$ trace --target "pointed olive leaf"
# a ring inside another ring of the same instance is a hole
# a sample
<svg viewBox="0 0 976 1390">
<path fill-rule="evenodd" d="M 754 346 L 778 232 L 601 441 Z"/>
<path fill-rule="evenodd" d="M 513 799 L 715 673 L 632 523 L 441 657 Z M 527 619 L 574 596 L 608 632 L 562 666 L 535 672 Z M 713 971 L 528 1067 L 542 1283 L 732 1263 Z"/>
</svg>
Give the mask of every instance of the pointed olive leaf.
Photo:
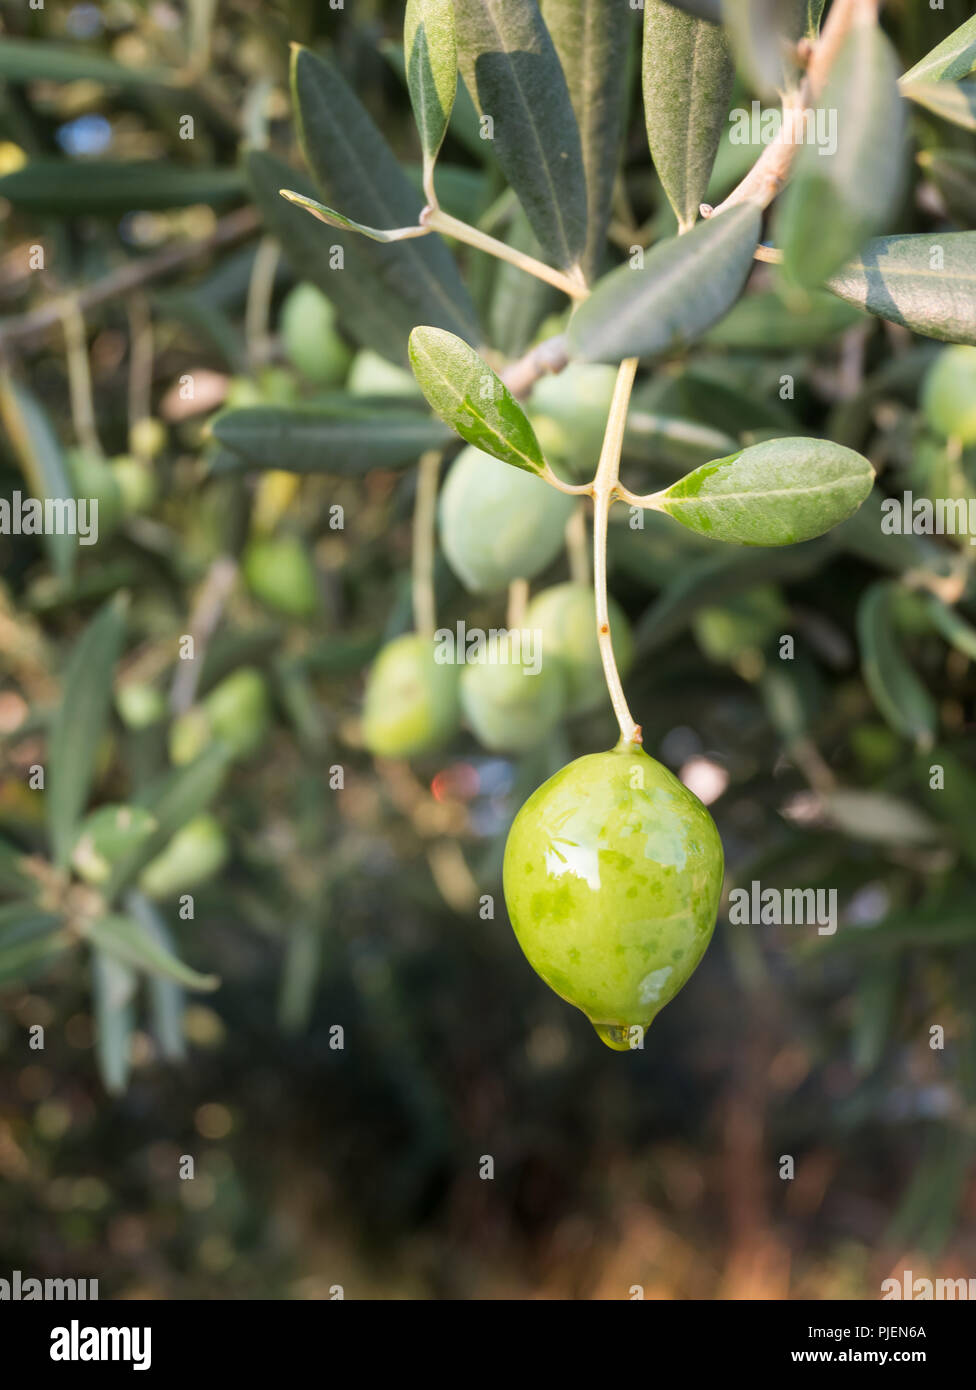
<svg viewBox="0 0 976 1390">
<path fill-rule="evenodd" d="M 976 223 L 976 156 L 966 151 L 942 149 L 933 151 L 921 151 L 916 156 L 917 163 L 931 180 L 942 196 L 954 220 L 971 225 Z"/>
<path fill-rule="evenodd" d="M 94 950 L 91 958 L 93 1002 L 96 1038 L 95 1047 L 99 1073 L 109 1094 L 120 1094 L 126 1089 L 131 1064 L 131 1041 L 135 1026 L 135 1014 L 133 1004 L 138 982 L 136 974 L 125 964 L 104 951 Z"/>
<path fill-rule="evenodd" d="M 0 987 L 34 978 L 75 941 L 58 916 L 41 909 L 33 901 L 19 901 L 0 908 Z"/>
<path fill-rule="evenodd" d="M 796 44 L 809 30 L 813 18 L 819 19 L 816 5 L 804 0 L 722 0 L 722 18 L 738 65 L 757 92 L 765 96 L 773 96 L 785 87 L 792 86 L 796 68 Z"/>
<path fill-rule="evenodd" d="M 679 12 L 662 0 L 645 0 L 642 67 L 645 122 L 651 155 L 661 183 L 682 228 L 693 225 L 706 194 L 722 131 L 727 121 L 734 69 L 728 42 L 721 28 Z"/>
<path fill-rule="evenodd" d="M 497 458 L 518 468 L 536 474 L 546 471 L 547 465 L 527 416 L 500 379 L 482 358 L 461 340 L 437 328 L 423 326 L 414 329 L 410 339 L 410 359 L 417 380 L 434 412 L 468 442 Z"/>
<path fill-rule="evenodd" d="M 488 151 L 489 142 L 481 138 L 481 128 L 478 114 L 465 86 L 461 84 L 457 89 L 447 128 L 454 138 L 472 155 L 479 161 L 485 161 Z M 379 46 L 381 53 L 403 83 L 407 85 L 406 59 L 401 44 L 381 40 Z"/>
<path fill-rule="evenodd" d="M 739 296 L 751 269 L 761 223 L 761 213 L 755 205 L 745 201 L 706 221 L 702 221 L 685 234 L 660 242 L 645 255 L 643 269 L 622 265 L 599 280 L 590 296 L 575 312 L 568 329 L 572 354 L 581 360 L 617 363 L 627 356 L 652 357 L 685 346 L 725 315 Z"/>
<path fill-rule="evenodd" d="M 230 410 L 218 416 L 212 424 L 213 434 L 226 450 L 212 465 L 212 474 L 224 474 L 256 467 L 300 473 L 332 473 L 343 476 L 359 476 L 373 468 L 399 468 L 411 465 L 424 451 L 444 446 L 453 438 L 440 422 L 416 410 L 364 408 L 359 414 L 346 416 L 316 407 L 257 406 Z"/>
<path fill-rule="evenodd" d="M 818 36 L 822 17 L 825 6 L 827 0 L 805 0 L 805 9 L 806 23 L 804 34 L 807 38 L 814 39 Z"/>
<path fill-rule="evenodd" d="M 859 323 L 870 322 L 861 311 L 825 291 L 813 291 L 798 305 L 788 304 L 774 289 L 745 294 L 724 318 L 707 333 L 704 341 L 709 345 L 763 352 L 778 352 L 815 347 L 840 335 Z"/>
<path fill-rule="evenodd" d="M 383 254 L 351 234 L 325 236 L 312 218 L 278 194 L 284 186 L 306 197 L 314 196 L 316 188 L 288 165 L 264 151 L 253 150 L 245 154 L 245 167 L 253 195 L 268 230 L 280 241 L 289 264 L 299 278 L 311 281 L 335 304 L 342 327 L 353 340 L 400 365 L 406 365 L 406 340 L 417 319 L 411 305 L 396 289 L 385 283 L 380 294 L 373 288 L 379 273 L 370 256 Z"/>
<path fill-rule="evenodd" d="M 902 76 L 902 84 L 918 82 L 953 81 L 966 77 L 976 70 L 976 14 L 966 21 Z"/>
<path fill-rule="evenodd" d="M 748 545 L 773 546 L 790 544 L 819 536 L 852 514 L 870 492 L 875 474 L 867 458 L 833 442 L 802 438 L 770 439 L 701 467 L 657 495 L 657 506 L 682 524 L 713 539 Z"/>
<path fill-rule="evenodd" d="M 863 676 L 877 707 L 889 725 L 898 733 L 913 740 L 919 747 L 930 747 L 934 741 L 938 718 L 935 702 L 910 665 L 901 647 L 892 612 L 892 603 L 895 587 L 890 581 L 879 581 L 866 590 L 858 606 L 857 625 Z"/>
<path fill-rule="evenodd" d="M 32 393 L 4 372 L 0 372 L 0 419 L 34 498 L 71 505 L 74 491 L 59 442 L 45 411 Z M 66 581 L 73 575 L 79 540 L 65 528 L 60 531 L 44 531 L 44 542 L 53 569 L 59 580 Z M 71 516 L 59 507 L 58 512 L 63 518 Z"/>
<path fill-rule="evenodd" d="M 329 205 L 340 207 L 343 216 L 372 228 L 416 226 L 423 202 L 365 108 L 333 63 L 302 48 L 293 50 L 292 85 L 296 122 L 304 156 Z M 361 243 L 373 269 L 372 293 L 379 297 L 390 291 L 408 303 L 414 321 L 432 322 L 475 342 L 480 337 L 476 312 L 449 250 L 440 237 L 432 235 L 379 248 Z"/>
<path fill-rule="evenodd" d="M 819 108 L 836 116 L 836 149 L 809 140 L 801 146 L 790 183 L 781 198 L 775 223 L 775 240 L 783 254 L 783 270 L 788 280 L 808 290 L 821 284 L 841 267 L 871 235 L 884 226 L 897 205 L 904 173 L 904 104 L 897 85 L 897 64 L 891 45 L 874 22 L 856 24 L 849 33 L 834 66 Z"/>
<path fill-rule="evenodd" d="M 976 660 L 976 628 L 966 621 L 955 609 L 944 603 L 936 595 L 928 594 L 925 600 L 926 612 L 933 626 L 947 642 L 971 660 Z"/>
<path fill-rule="evenodd" d="M 72 47 L 35 39 L 17 39 L 4 35 L 0 50 L 0 78 L 13 82 L 43 81 L 62 82 L 92 82 L 118 86 L 175 85 L 179 83 L 179 76 L 175 69 L 142 68 L 116 62 L 86 45 Z"/>
<path fill-rule="evenodd" d="M 883 792 L 846 788 L 838 788 L 822 794 L 823 809 L 829 821 L 846 834 L 858 839 L 891 845 L 913 846 L 938 843 L 943 837 L 939 826 L 909 802 Z"/>
<path fill-rule="evenodd" d="M 493 147 L 506 178 L 517 195 L 547 256 L 565 270 L 579 263 L 587 241 L 587 191 L 579 131 L 565 77 L 552 40 L 541 17 L 537 0 L 455 0 L 458 58 L 461 74 L 484 122 L 489 121 Z"/>
<path fill-rule="evenodd" d="M 90 792 L 99 745 L 109 717 L 114 669 L 123 641 L 127 601 L 119 595 L 104 606 L 75 643 L 62 680 L 62 703 L 54 718 L 48 743 L 46 793 L 47 815 L 54 861 L 59 868 L 67 867 L 77 836 L 78 824 Z"/>
<path fill-rule="evenodd" d="M 244 190 L 243 179 L 238 169 L 186 167 L 161 161 L 75 161 L 67 159 L 36 159 L 0 179 L 0 196 L 25 212 L 63 217 L 89 215 L 115 218 L 131 210 L 150 211 L 205 204 L 217 207 L 239 200 Z"/>
<path fill-rule="evenodd" d="M 900 324 L 921 335 L 945 341 L 976 344 L 976 231 L 881 237 L 867 243 L 856 257 L 828 282 L 828 289 L 846 302 L 859 305 L 879 317 Z"/>
<path fill-rule="evenodd" d="M 902 91 L 904 96 L 931 112 L 958 126 L 968 130 L 976 130 L 976 80 L 957 83 L 942 82 L 902 84 Z"/>
<path fill-rule="evenodd" d="M 209 991 L 217 989 L 219 982 L 216 976 L 200 974 L 183 963 L 173 953 L 147 932 L 142 924 L 133 917 L 113 914 L 95 920 L 86 927 L 85 935 L 95 948 L 113 959 L 147 974 L 173 980 L 191 989 Z"/>
<path fill-rule="evenodd" d="M 152 1032 L 164 1058 L 174 1061 L 182 1060 L 186 1053 L 183 1023 L 185 1000 L 183 986 L 176 981 L 154 974 L 148 981 L 149 1009 Z M 147 936 L 171 955 L 175 954 L 175 947 L 171 933 L 157 907 L 143 893 L 133 892 L 126 896 L 126 909 L 133 919 L 140 925 Z"/>
<path fill-rule="evenodd" d="M 587 236 L 581 264 L 588 281 L 598 273 L 605 246 L 614 183 L 619 163 L 627 88 L 624 77 L 633 11 L 616 0 L 541 0 L 541 11 L 563 69 L 579 131 L 586 186 L 587 214 Z"/>
<path fill-rule="evenodd" d="M 359 233 L 374 241 L 387 244 L 404 240 L 411 236 L 424 234 L 418 226 L 401 228 L 383 229 L 367 226 L 346 217 L 316 200 L 293 190 L 282 188 L 279 195 L 294 205 L 304 209 L 321 222 L 334 227 Z"/>
<path fill-rule="evenodd" d="M 407 0 L 404 23 L 404 54 L 410 100 L 421 141 L 424 168 L 423 181 L 429 200 L 433 201 L 432 171 L 452 113 L 457 89 L 457 53 L 452 0 Z"/>
</svg>

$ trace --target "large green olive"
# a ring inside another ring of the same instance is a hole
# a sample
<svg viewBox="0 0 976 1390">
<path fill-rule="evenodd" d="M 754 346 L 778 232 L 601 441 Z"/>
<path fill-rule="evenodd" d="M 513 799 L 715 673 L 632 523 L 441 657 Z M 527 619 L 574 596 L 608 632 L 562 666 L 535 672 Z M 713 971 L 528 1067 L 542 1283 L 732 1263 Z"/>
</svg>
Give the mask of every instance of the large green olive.
<svg viewBox="0 0 976 1390">
<path fill-rule="evenodd" d="M 457 665 L 436 662 L 433 641 L 416 634 L 404 634 L 386 645 L 379 653 L 367 679 L 363 713 L 363 736 L 366 746 L 374 755 L 389 758 L 408 758 L 441 746 L 450 740 L 458 729 L 460 716 Z"/>
<path fill-rule="evenodd" d="M 966 446 L 976 443 L 976 347 L 958 344 L 942 349 L 924 378 L 921 396 L 922 409 L 926 420 L 933 430 L 943 438 L 957 438 Z"/>
<path fill-rule="evenodd" d="M 566 698 L 565 676 L 557 663 L 544 661 L 533 673 L 533 662 L 509 660 L 503 663 L 467 664 L 462 670 L 460 684 L 462 709 L 475 735 L 485 748 L 499 752 L 523 752 L 535 746 L 550 733 L 563 714 Z"/>
<path fill-rule="evenodd" d="M 608 698 L 598 640 L 594 593 L 587 585 L 565 582 L 543 590 L 533 598 L 526 611 L 524 622 L 526 628 L 541 632 L 544 665 L 554 658 L 564 666 L 568 687 L 568 713 L 575 714 L 593 710 Z M 633 657 L 633 644 L 628 620 L 612 597 L 608 605 L 615 657 L 620 674 L 625 675 L 630 668 Z"/>
<path fill-rule="evenodd" d="M 512 926 L 529 963 L 557 994 L 583 1011 L 607 1046 L 620 1051 L 635 1047 L 658 1012 L 684 985 L 704 954 L 715 925 L 723 877 L 723 852 L 718 832 L 705 806 L 669 771 L 635 746 L 622 744 L 612 751 L 579 757 L 544 783 L 521 808 L 510 830 L 504 857 L 504 891 Z"/>
<path fill-rule="evenodd" d="M 279 330 L 285 352 L 291 362 L 308 381 L 321 385 L 333 385 L 343 380 L 352 359 L 352 353 L 337 331 L 335 308 L 329 299 L 314 285 L 304 282 L 295 286 L 287 295 L 282 305 L 279 321 Z"/>
<path fill-rule="evenodd" d="M 370 349 L 361 349 L 353 360 L 345 385 L 348 393 L 359 396 L 395 396 L 420 397 L 422 393 L 412 373 L 388 361 Z"/>
<path fill-rule="evenodd" d="M 563 545 L 565 528 L 575 500 L 529 473 L 513 467 L 470 445 L 460 453 L 447 475 L 439 502 L 439 531 L 444 552 L 453 570 L 471 592 L 484 593 L 503 591 L 513 579 L 534 577 L 551 563 Z"/>
<path fill-rule="evenodd" d="M 248 586 L 255 597 L 272 609 L 297 619 L 309 618 L 317 611 L 319 600 L 314 564 L 305 544 L 297 535 L 257 536 L 249 541 L 242 558 L 243 573 Z"/>
</svg>

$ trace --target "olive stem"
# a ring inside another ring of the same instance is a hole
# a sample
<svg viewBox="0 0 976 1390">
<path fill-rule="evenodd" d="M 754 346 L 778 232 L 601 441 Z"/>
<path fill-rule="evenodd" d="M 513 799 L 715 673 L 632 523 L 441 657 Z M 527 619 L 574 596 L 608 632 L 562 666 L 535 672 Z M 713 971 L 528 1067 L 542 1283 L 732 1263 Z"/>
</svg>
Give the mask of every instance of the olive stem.
<svg viewBox="0 0 976 1390">
<path fill-rule="evenodd" d="M 281 253 L 280 245 L 274 237 L 264 236 L 260 240 L 255 254 L 248 287 L 245 311 L 245 339 L 248 361 L 252 369 L 261 366 L 268 360 L 270 336 L 269 327 L 274 286 Z"/>
<path fill-rule="evenodd" d="M 625 698 L 613 649 L 609 615 L 607 587 L 607 536 L 610 507 L 618 492 L 619 469 L 629 402 L 639 359 L 632 357 L 623 360 L 619 367 L 597 470 L 590 488 L 594 501 L 594 555 L 593 564 L 597 636 L 607 686 L 620 729 L 621 745 L 641 745 L 641 729 L 633 719 Z"/>
<path fill-rule="evenodd" d="M 583 299 L 590 293 L 581 276 L 567 275 L 452 216 L 439 207 L 426 207 L 420 215 L 420 226 L 442 233 L 513 265 L 560 290 L 572 299 Z"/>
<path fill-rule="evenodd" d="M 565 534 L 571 581 L 576 584 L 586 586 L 589 575 L 589 561 L 584 504 L 580 503 L 574 509 L 566 525 Z"/>
<path fill-rule="evenodd" d="M 440 451 L 427 451 L 419 459 L 413 518 L 412 597 L 415 628 L 421 636 L 433 638 L 436 627 L 436 604 L 434 584 L 435 526 L 437 490 L 442 456 Z"/>
<path fill-rule="evenodd" d="M 96 426 L 91 374 L 88 354 L 84 316 L 76 298 L 70 297 L 63 301 L 61 308 L 72 420 L 79 444 L 86 450 L 99 457 L 104 457 Z"/>
</svg>

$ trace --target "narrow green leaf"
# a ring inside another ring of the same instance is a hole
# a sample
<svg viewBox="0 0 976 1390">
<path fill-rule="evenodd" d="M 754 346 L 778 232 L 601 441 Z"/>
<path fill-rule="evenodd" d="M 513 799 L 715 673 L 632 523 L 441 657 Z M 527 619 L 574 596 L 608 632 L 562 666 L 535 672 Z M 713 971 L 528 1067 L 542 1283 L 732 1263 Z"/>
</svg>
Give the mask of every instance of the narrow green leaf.
<svg viewBox="0 0 976 1390">
<path fill-rule="evenodd" d="M 520 405 L 484 360 L 461 340 L 438 328 L 416 327 L 410 337 L 410 359 L 417 380 L 434 412 L 468 442 L 497 458 L 518 468 L 537 474 L 546 470 L 546 463 L 531 425 Z"/>
<path fill-rule="evenodd" d="M 684 14 L 661 0 L 645 0 L 642 67 L 645 122 L 651 154 L 663 188 L 683 230 L 697 220 L 700 205 L 705 198 L 723 128 L 727 120 L 735 68 L 724 31 L 705 21 Z"/>
<path fill-rule="evenodd" d="M 161 161 L 74 161 L 66 159 L 36 159 L 0 179 L 0 196 L 25 212 L 63 217 L 94 215 L 113 218 L 134 210 L 161 210 L 205 203 L 217 207 L 239 200 L 244 191 L 243 175 L 235 169 L 182 166 Z"/>
<path fill-rule="evenodd" d="M 660 494 L 659 507 L 690 529 L 714 539 L 747 545 L 773 546 L 790 544 L 819 536 L 852 514 L 870 492 L 875 475 L 869 461 L 857 453 L 830 441 L 796 438 L 769 440 L 698 468 Z"/>
<path fill-rule="evenodd" d="M 58 439 L 42 406 L 28 389 L 17 383 L 5 372 L 0 372 L 0 418 L 33 496 L 41 500 L 64 501 L 74 498 L 74 491 Z M 73 576 L 79 539 L 65 530 L 60 533 L 44 531 L 44 541 L 53 570 L 60 580 L 67 581 Z"/>
<path fill-rule="evenodd" d="M 163 1057 L 172 1061 L 182 1060 L 186 1054 L 183 1024 L 185 997 L 183 986 L 171 979 L 153 974 L 148 981 L 149 1006 L 152 1031 Z M 143 893 L 133 892 L 126 897 L 126 909 L 151 940 L 172 956 L 176 953 L 173 938 L 158 908 Z"/>
<path fill-rule="evenodd" d="M 142 807 L 127 805 L 103 806 L 86 816 L 79 829 L 77 841 L 72 849 L 71 866 L 90 883 L 103 883 L 109 879 L 113 865 L 129 854 L 157 829 L 154 817 Z"/>
<path fill-rule="evenodd" d="M 300 1033 L 308 1027 L 320 974 L 322 948 L 322 934 L 319 926 L 303 923 L 292 927 L 288 934 L 278 996 L 278 1017 L 280 1028 L 289 1033 Z"/>
<path fill-rule="evenodd" d="M 560 267 L 569 270 L 581 260 L 587 241 L 587 190 L 579 131 L 563 70 L 535 0 L 455 0 L 459 65 L 464 81 L 489 133 L 501 167 L 520 200 L 546 254 Z"/>
<path fill-rule="evenodd" d="M 944 839 L 940 827 L 908 801 L 880 791 L 849 788 L 837 788 L 826 792 L 822 796 L 824 812 L 833 826 L 852 838 L 889 846 L 919 846 L 936 844 Z"/>
<path fill-rule="evenodd" d="M 189 988 L 204 991 L 211 991 L 217 988 L 219 982 L 216 976 L 202 974 L 187 966 L 162 944 L 147 933 L 142 924 L 130 916 L 111 915 L 96 920 L 86 928 L 86 936 L 96 948 L 112 958 L 145 973 L 176 981 Z"/>
<path fill-rule="evenodd" d="M 812 138 L 817 126 L 808 120 L 790 183 L 780 200 L 773 237 L 783 252 L 783 270 L 788 280 L 808 290 L 821 284 L 839 269 L 870 236 L 884 227 L 898 203 L 904 172 L 904 104 L 897 85 L 897 61 L 890 44 L 875 22 L 856 23 L 844 43 L 818 108 L 829 117 L 829 144 Z"/>
<path fill-rule="evenodd" d="M 407 0 L 404 23 L 404 53 L 409 95 L 423 150 L 424 184 L 429 199 L 433 201 L 432 171 L 452 113 L 457 89 L 457 53 L 452 0 Z"/>
<path fill-rule="evenodd" d="M 685 346 L 726 314 L 739 295 L 750 272 L 761 225 L 761 211 L 752 203 L 740 203 L 714 218 L 699 223 L 684 235 L 662 241 L 646 254 L 642 270 L 621 265 L 597 283 L 591 296 L 578 307 L 569 326 L 569 339 L 574 355 L 587 361 L 617 362 L 628 356 L 651 357 Z"/>
<path fill-rule="evenodd" d="M 0 986 L 32 979 L 44 970 L 51 961 L 71 946 L 73 939 L 64 928 L 62 921 L 57 915 L 40 909 L 33 901 L 20 901 L 0 908 Z"/>
<path fill-rule="evenodd" d="M 954 220 L 971 227 L 976 223 L 976 156 L 966 151 L 942 149 L 931 151 L 921 151 L 916 156 L 917 162 L 941 194 Z"/>
<path fill-rule="evenodd" d="M 388 244 L 407 239 L 404 233 L 414 233 L 414 227 L 387 229 L 370 227 L 354 221 L 331 209 L 315 199 L 289 189 L 281 189 L 280 194 L 285 200 L 303 209 L 325 224 L 344 230 L 353 231 L 377 242 Z"/>
<path fill-rule="evenodd" d="M 624 77 L 633 12 L 617 0 L 541 0 L 541 11 L 563 69 L 579 131 L 586 186 L 587 210 L 587 236 L 581 264 L 588 281 L 599 272 L 605 246 L 614 183 L 619 163 L 627 87 Z"/>
<path fill-rule="evenodd" d="M 93 1001 L 96 1030 L 96 1055 L 100 1076 L 109 1094 L 120 1094 L 126 1089 L 131 1063 L 131 1041 L 135 1026 L 134 1000 L 138 982 L 135 973 L 125 964 L 103 951 L 94 950 L 91 958 Z"/>
<path fill-rule="evenodd" d="M 396 228 L 416 225 L 423 201 L 398 163 L 387 142 L 334 64 L 300 47 L 293 51 L 292 84 L 296 120 L 304 156 L 329 206 L 339 207 L 343 216 L 370 228 Z M 480 336 L 474 307 L 446 244 L 436 234 L 375 249 L 368 243 L 361 244 L 373 269 L 372 293 L 377 297 L 392 291 L 410 306 L 414 321 L 432 322 L 475 342 Z"/>
<path fill-rule="evenodd" d="M 976 661 L 976 629 L 959 614 L 956 609 L 944 603 L 933 594 L 925 595 L 926 612 L 936 630 L 953 647 L 971 660 Z"/>
<path fill-rule="evenodd" d="M 902 76 L 902 84 L 919 82 L 954 81 L 966 77 L 976 70 L 976 14 L 966 21 Z"/>
<path fill-rule="evenodd" d="M 809 953 L 838 952 L 860 956 L 884 955 L 914 948 L 930 949 L 968 944 L 976 938 L 976 918 L 968 905 L 958 908 L 928 908 L 893 914 L 877 922 L 854 926 L 841 926 L 837 933 L 820 939 Z"/>
<path fill-rule="evenodd" d="M 426 450 L 445 446 L 452 437 L 440 422 L 418 411 L 370 407 L 360 402 L 362 409 L 356 414 L 343 415 L 327 408 L 259 406 L 229 410 L 214 419 L 213 434 L 232 454 L 215 462 L 212 472 L 221 474 L 255 467 L 304 473 L 333 473 L 340 476 L 359 476 L 372 469 L 408 467 Z"/>
<path fill-rule="evenodd" d="M 968 130 L 976 130 L 976 80 L 957 83 L 941 82 L 903 84 L 902 89 L 904 96 L 933 113 L 956 125 Z"/>
<path fill-rule="evenodd" d="M 758 93 L 771 97 L 794 84 L 797 69 L 796 48 L 797 41 L 818 24 L 823 5 L 815 0 L 722 0 L 722 18 L 739 67 Z"/>
<path fill-rule="evenodd" d="M 774 289 L 745 294 L 724 318 L 707 333 L 704 341 L 709 345 L 760 352 L 778 352 L 811 348 L 830 341 L 859 323 L 869 322 L 861 311 L 844 303 L 825 291 L 814 291 L 799 305 L 788 304 Z"/>
<path fill-rule="evenodd" d="M 948 232 L 878 238 L 866 244 L 859 255 L 828 282 L 828 289 L 846 302 L 859 305 L 880 317 L 902 325 L 919 334 L 941 340 L 976 345 L 976 232 Z"/>
<path fill-rule="evenodd" d="M 876 1069 L 882 1058 L 892 1032 L 900 978 L 899 963 L 895 960 L 883 959 L 869 964 L 857 984 L 851 1045 L 853 1067 L 860 1076 L 868 1075 Z"/>
<path fill-rule="evenodd" d="M 100 741 L 108 721 L 115 664 L 120 651 L 125 629 L 126 597 L 118 596 L 106 604 L 75 643 L 62 679 L 63 701 L 53 721 L 48 745 L 46 791 L 47 816 L 54 860 L 59 867 L 66 868 L 76 839 L 79 820 L 89 796 Z"/>
<path fill-rule="evenodd" d="M 920 747 L 930 747 L 934 741 L 938 717 L 935 702 L 908 662 L 901 647 L 892 613 L 892 599 L 897 589 L 890 581 L 879 581 L 866 590 L 858 606 L 857 625 L 864 679 L 881 714 L 893 729 Z"/>
<path fill-rule="evenodd" d="M 0 50 L 0 78 L 19 83 L 37 80 L 57 82 L 73 82 L 86 81 L 118 86 L 175 85 L 180 80 L 177 71 L 120 64 L 89 47 L 74 47 L 33 39 L 17 39 L 4 35 Z"/>
<path fill-rule="evenodd" d="M 36 879 L 32 879 L 27 868 L 27 854 L 4 838 L 0 836 L 0 893 L 19 896 L 28 894 L 38 886 Z"/>
</svg>

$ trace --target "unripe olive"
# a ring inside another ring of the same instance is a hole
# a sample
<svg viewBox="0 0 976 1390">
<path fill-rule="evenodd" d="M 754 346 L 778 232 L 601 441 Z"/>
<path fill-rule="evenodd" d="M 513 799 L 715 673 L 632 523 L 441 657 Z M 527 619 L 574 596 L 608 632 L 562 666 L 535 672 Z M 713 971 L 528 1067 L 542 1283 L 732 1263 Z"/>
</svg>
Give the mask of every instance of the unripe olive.
<svg viewBox="0 0 976 1390">
<path fill-rule="evenodd" d="M 317 610 L 319 603 L 318 589 L 313 561 L 303 541 L 297 536 L 284 535 L 272 537 L 255 537 L 248 542 L 242 557 L 242 568 L 246 583 L 254 596 L 271 608 L 296 619 L 310 618 Z"/>
<path fill-rule="evenodd" d="M 921 401 L 924 417 L 933 430 L 944 438 L 958 438 L 965 446 L 976 444 L 976 347 L 958 344 L 942 349 L 924 377 L 921 395 Z"/>
<path fill-rule="evenodd" d="M 266 679 L 255 667 L 242 667 L 230 674 L 209 692 L 203 703 L 213 734 L 224 742 L 236 758 L 248 758 L 260 748 L 265 738 L 270 720 L 270 703 Z"/>
<path fill-rule="evenodd" d="M 352 358 L 352 353 L 336 330 L 336 315 L 334 305 L 315 285 L 304 282 L 295 286 L 287 295 L 282 305 L 279 321 L 279 328 L 285 352 L 291 362 L 308 381 L 323 385 L 335 384 L 343 379 Z"/>
<path fill-rule="evenodd" d="M 363 736 L 366 746 L 374 755 L 389 758 L 407 758 L 441 746 L 452 738 L 457 731 L 460 715 L 457 665 L 435 661 L 433 641 L 416 634 L 404 634 L 383 647 L 372 666 L 367 680 L 363 713 Z"/>
<path fill-rule="evenodd" d="M 447 475 L 439 503 L 439 531 L 444 552 L 453 570 L 472 593 L 500 592 L 514 579 L 533 577 L 551 563 L 563 545 L 566 524 L 575 500 L 530 473 L 509 465 L 470 445 L 459 454 Z"/>
<path fill-rule="evenodd" d="M 364 348 L 359 351 L 353 360 L 345 385 L 348 393 L 359 396 L 421 396 L 420 389 L 412 373 L 391 363 L 374 351 Z"/>
<path fill-rule="evenodd" d="M 607 1046 L 622 1051 L 637 1045 L 654 1017 L 685 983 L 701 959 L 714 929 L 723 878 L 723 852 L 717 829 L 705 806 L 669 771 L 633 745 L 620 745 L 612 751 L 579 757 L 544 783 L 521 808 L 508 835 L 504 859 L 504 892 L 513 929 L 530 964 L 557 994 L 583 1011 Z"/>
<path fill-rule="evenodd" d="M 491 751 L 520 753 L 534 747 L 551 732 L 562 716 L 566 699 L 565 677 L 559 665 L 544 659 L 534 672 L 532 663 L 514 661 L 464 665 L 460 679 L 461 702 L 464 715 L 481 744 Z"/>
<path fill-rule="evenodd" d="M 171 762 L 175 765 L 181 766 L 191 763 L 201 754 L 211 741 L 212 733 L 210 721 L 205 710 L 198 705 L 180 714 L 171 724 L 169 732 L 169 753 Z"/>
<path fill-rule="evenodd" d="M 525 613 L 524 627 L 541 632 L 544 665 L 553 659 L 562 663 L 565 669 L 568 691 L 567 713 L 574 714 L 594 709 L 607 699 L 607 690 L 598 640 L 594 593 L 587 585 L 566 582 L 543 590 L 532 599 Z M 617 603 L 610 597 L 608 607 L 615 658 L 620 675 L 625 675 L 632 665 L 633 645 L 629 622 Z"/>
<path fill-rule="evenodd" d="M 153 898 L 163 898 L 180 894 L 212 877 L 221 869 L 228 855 L 228 845 L 221 826 L 211 814 L 202 814 L 184 825 L 173 837 L 163 851 L 144 868 L 139 878 L 139 888 Z"/>
<path fill-rule="evenodd" d="M 571 363 L 562 372 L 542 377 L 534 387 L 528 409 L 534 428 L 547 457 L 553 462 L 565 464 L 573 473 L 592 477 L 596 470 L 616 379 L 616 368 L 608 365 Z"/>
<path fill-rule="evenodd" d="M 153 469 L 145 463 L 129 455 L 123 455 L 110 460 L 110 468 L 119 490 L 123 512 L 126 517 L 147 511 L 151 508 L 157 498 L 157 485 Z"/>
<path fill-rule="evenodd" d="M 116 707 L 123 723 L 130 729 L 140 730 L 148 727 L 165 717 L 167 710 L 166 700 L 162 692 L 147 684 L 136 682 L 119 686 L 115 696 Z"/>
<path fill-rule="evenodd" d="M 129 448 L 137 457 L 151 459 L 159 455 L 166 445 L 167 435 L 166 428 L 162 421 L 155 417 L 145 417 L 133 423 L 129 433 Z"/>
<path fill-rule="evenodd" d="M 66 463 L 76 497 L 98 501 L 98 537 L 108 536 L 121 522 L 123 514 L 123 499 L 119 485 L 107 461 L 99 455 L 84 449 L 66 450 Z"/>
<path fill-rule="evenodd" d="M 72 867 L 84 881 L 97 885 L 104 883 L 110 878 L 113 867 L 155 831 L 157 824 L 155 817 L 145 808 L 127 805 L 103 806 L 85 818 L 71 856 Z"/>
</svg>

